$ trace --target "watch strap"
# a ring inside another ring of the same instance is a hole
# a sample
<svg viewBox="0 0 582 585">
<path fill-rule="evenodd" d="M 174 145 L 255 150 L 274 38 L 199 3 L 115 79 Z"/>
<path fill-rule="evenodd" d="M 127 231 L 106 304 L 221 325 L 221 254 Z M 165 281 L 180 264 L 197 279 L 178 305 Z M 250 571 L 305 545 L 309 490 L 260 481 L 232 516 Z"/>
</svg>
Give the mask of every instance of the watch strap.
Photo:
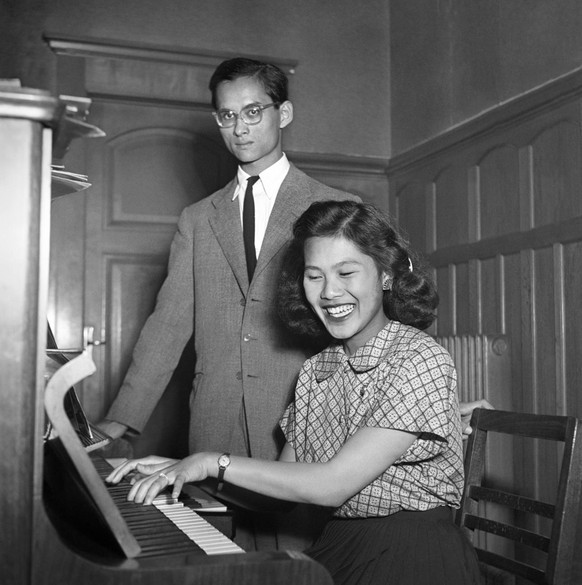
<svg viewBox="0 0 582 585">
<path fill-rule="evenodd" d="M 217 490 L 220 491 L 222 490 L 224 483 L 224 476 L 226 469 L 230 463 L 230 460 L 227 465 L 222 465 L 220 460 L 224 457 L 230 458 L 230 453 L 223 453 L 218 459 L 218 477 L 217 475 L 218 483 Z"/>
</svg>

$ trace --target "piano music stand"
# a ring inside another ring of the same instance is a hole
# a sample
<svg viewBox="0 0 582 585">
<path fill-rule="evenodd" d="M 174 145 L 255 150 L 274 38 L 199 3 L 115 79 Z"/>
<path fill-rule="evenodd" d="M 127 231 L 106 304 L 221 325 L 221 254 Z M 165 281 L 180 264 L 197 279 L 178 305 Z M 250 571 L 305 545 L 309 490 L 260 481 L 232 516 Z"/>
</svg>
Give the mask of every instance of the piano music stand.
<svg viewBox="0 0 582 585">
<path fill-rule="evenodd" d="M 50 379 L 45 390 L 45 410 L 56 432 L 61 445 L 73 464 L 80 477 L 83 492 L 91 504 L 90 508 L 96 511 L 102 518 L 101 526 L 109 527 L 110 535 L 121 549 L 127 558 L 133 558 L 141 552 L 141 548 L 136 540 L 129 530 L 125 521 L 112 500 L 71 423 L 64 407 L 64 400 L 71 387 L 96 371 L 96 367 L 92 359 L 92 339 L 86 339 L 82 353 L 61 367 Z"/>
</svg>

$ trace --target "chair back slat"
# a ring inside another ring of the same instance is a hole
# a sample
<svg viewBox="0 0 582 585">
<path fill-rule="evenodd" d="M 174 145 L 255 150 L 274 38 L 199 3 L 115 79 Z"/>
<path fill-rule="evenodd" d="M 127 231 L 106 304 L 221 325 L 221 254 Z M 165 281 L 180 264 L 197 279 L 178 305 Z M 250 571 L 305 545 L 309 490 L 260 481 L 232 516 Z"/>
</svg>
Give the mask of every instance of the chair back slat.
<svg viewBox="0 0 582 585">
<path fill-rule="evenodd" d="M 478 530 L 506 538 L 513 541 L 539 550 L 547 553 L 550 545 L 550 539 L 534 532 L 512 526 L 505 523 L 487 519 L 477 516 L 471 514 L 467 514 L 464 520 L 464 526 L 471 530 Z"/>
<path fill-rule="evenodd" d="M 470 486 L 469 497 L 478 500 L 503 505 L 518 511 L 526 512 L 552 519 L 555 513 L 555 506 L 547 503 L 499 490 L 478 486 Z"/>
<path fill-rule="evenodd" d="M 485 431 L 491 431 L 534 438 L 560 441 L 564 441 L 568 427 L 570 417 L 521 413 L 494 410 L 480 409 L 479 418 L 479 428 Z"/>
<path fill-rule="evenodd" d="M 527 579 L 533 583 L 541 585 L 546 585 L 547 583 L 544 571 L 531 566 L 485 550 L 477 549 L 477 554 L 480 562 L 484 563 L 490 566 L 495 567 L 516 576 Z"/>
</svg>

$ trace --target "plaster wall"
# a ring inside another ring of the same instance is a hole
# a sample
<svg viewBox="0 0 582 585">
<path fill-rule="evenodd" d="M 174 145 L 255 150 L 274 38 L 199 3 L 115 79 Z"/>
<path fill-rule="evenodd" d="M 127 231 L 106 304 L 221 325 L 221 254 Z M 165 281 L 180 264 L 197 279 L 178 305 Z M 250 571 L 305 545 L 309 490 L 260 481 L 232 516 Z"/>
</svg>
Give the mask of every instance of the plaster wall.
<svg viewBox="0 0 582 585">
<path fill-rule="evenodd" d="M 19 31 L 11 49 L 15 58 L 0 60 L 0 76 L 19 75 L 27 86 L 52 89 L 51 58 L 41 40 L 42 32 L 142 43 L 161 46 L 296 60 L 298 65 L 292 84 L 296 118 L 286 133 L 286 147 L 293 151 L 370 157 L 385 160 L 390 156 L 390 112 L 388 16 L 388 3 L 384 0 L 369 0 L 356 4 L 349 0 L 296 0 L 292 2 L 277 0 L 131 0 L 19 0 L 4 0 L 10 7 L 12 23 L 0 25 L 0 36 L 15 30 Z"/>
<path fill-rule="evenodd" d="M 461 0 L 390 0 L 390 16 L 392 111 L 392 155 L 405 151 L 442 133 L 478 115 L 582 66 L 582 2 L 577 0 L 501 0 L 473 1 Z"/>
</svg>

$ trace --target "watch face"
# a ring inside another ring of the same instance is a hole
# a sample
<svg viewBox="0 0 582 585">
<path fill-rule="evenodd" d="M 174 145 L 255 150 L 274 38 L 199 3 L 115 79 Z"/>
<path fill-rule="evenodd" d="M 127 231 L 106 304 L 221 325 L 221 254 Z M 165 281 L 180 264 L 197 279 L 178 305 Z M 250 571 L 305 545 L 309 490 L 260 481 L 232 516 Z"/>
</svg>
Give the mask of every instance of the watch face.
<svg viewBox="0 0 582 585">
<path fill-rule="evenodd" d="M 230 459 L 228 455 L 224 454 L 219 457 L 218 462 L 221 467 L 227 467 L 230 463 Z"/>
</svg>

